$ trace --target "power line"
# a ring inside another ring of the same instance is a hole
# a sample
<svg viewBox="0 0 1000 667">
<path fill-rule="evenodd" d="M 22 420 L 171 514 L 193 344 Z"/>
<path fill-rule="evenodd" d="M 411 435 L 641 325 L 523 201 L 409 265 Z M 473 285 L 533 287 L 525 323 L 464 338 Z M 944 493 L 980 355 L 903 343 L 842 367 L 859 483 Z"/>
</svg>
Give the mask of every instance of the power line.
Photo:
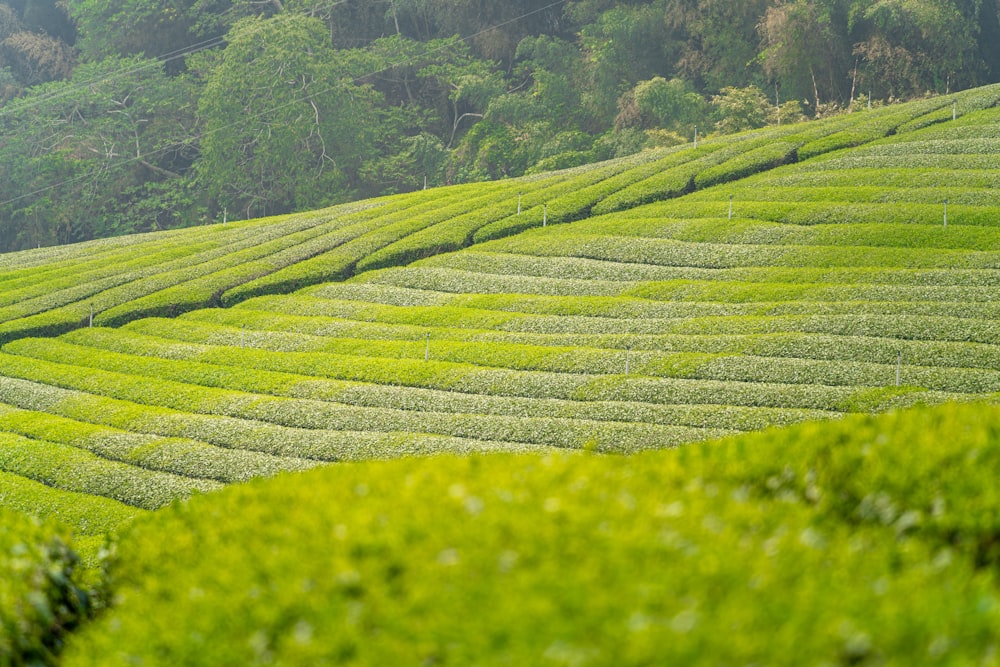
<svg viewBox="0 0 1000 667">
<path fill-rule="evenodd" d="M 555 0 L 554 2 L 499 23 L 425 52 L 423 56 L 446 50 L 458 42 L 467 42 L 490 32 L 514 23 L 528 17 L 564 4 L 568 0 Z M 101 169 L 104 173 L 150 159 L 174 150 L 178 150 L 189 144 L 191 137 L 187 140 L 173 143 L 143 155 L 134 157 Z M 95 175 L 92 171 L 17 196 L 0 202 L 0 207 L 68 185 L 88 179 Z M 252 118 L 260 118 L 285 108 L 308 100 L 312 97 L 332 91 L 341 84 L 324 88 L 250 116 Z M 400 66 L 414 62 L 415 57 L 398 61 L 364 75 L 353 78 L 351 82 L 357 85 L 369 78 Z M 239 123 L 233 122 L 199 134 L 200 138 L 235 126 Z M 329 7 L 348 1 L 339 0 Z M 282 16 L 293 16 L 289 14 Z"/>
<path fill-rule="evenodd" d="M 52 93 L 21 102 L 17 104 L 17 110 L 22 111 L 69 95 L 99 83 L 107 83 L 125 77 L 160 67 L 167 63 L 222 45 L 226 40 L 226 34 L 221 34 L 175 50 L 146 61 L 137 66 L 95 76 L 87 80 L 68 85 Z M 335 1 L 314 11 L 324 11 L 347 2 L 349 0 L 335 0 Z M 228 9 L 212 16 L 220 20 L 235 9 L 237 5 L 232 5 Z M 275 20 L 281 20 L 294 15 L 293 13 L 276 16 Z M 0 117 L 11 110 L 0 108 Z"/>
</svg>

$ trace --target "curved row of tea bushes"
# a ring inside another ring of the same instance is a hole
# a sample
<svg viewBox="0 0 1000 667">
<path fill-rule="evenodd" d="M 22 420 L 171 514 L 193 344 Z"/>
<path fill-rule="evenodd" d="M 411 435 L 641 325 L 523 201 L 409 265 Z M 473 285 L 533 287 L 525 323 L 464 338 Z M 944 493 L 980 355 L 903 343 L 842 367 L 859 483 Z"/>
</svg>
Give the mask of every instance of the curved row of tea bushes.
<svg viewBox="0 0 1000 667">
<path fill-rule="evenodd" d="M 265 453 L 282 457 L 302 458 L 331 462 L 434 454 L 443 452 L 459 454 L 498 451 L 535 451 L 543 448 L 427 434 L 386 431 L 334 430 L 289 427 L 254 420 L 207 414 L 199 414 L 69 389 L 12 377 L 0 377 L 0 400 L 23 409 L 56 415 L 84 423 L 108 426 L 119 430 L 168 438 L 192 439 L 236 450 Z"/>
<path fill-rule="evenodd" d="M 727 431 L 683 426 L 541 416 L 527 417 L 515 415 L 420 411 L 348 405 L 327 399 L 324 382 L 293 374 L 186 362 L 158 363 L 152 359 L 81 351 L 74 355 L 71 350 L 43 345 L 17 348 L 36 357 L 0 355 L 0 371 L 9 376 L 185 412 L 224 416 L 267 422 L 287 427 L 347 431 L 363 427 L 369 431 L 424 433 L 506 443 L 514 449 L 539 446 L 572 447 L 596 447 L 603 450 L 625 452 L 717 437 Z M 519 392 L 544 396 L 553 380 L 562 386 L 562 392 L 595 393 L 609 384 L 585 376 L 560 378 L 557 374 L 527 373 L 490 373 L 438 364 L 439 375 L 449 375 L 467 391 L 491 386 L 500 392 Z M 824 400 L 819 392 L 774 386 L 765 407 L 785 407 L 783 395 L 792 394 L 790 407 L 813 407 Z M 174 368 L 174 380 L 162 379 L 157 373 Z M 700 392 L 699 388 L 677 387 L 677 394 Z M 837 390 L 837 396 L 850 397 L 851 390 Z M 187 375 L 183 383 L 176 374 Z M 673 402 L 662 396 L 660 402 Z"/>
<path fill-rule="evenodd" d="M 27 515 L 43 516 L 72 531 L 76 538 L 87 537 L 102 539 L 133 519 L 145 513 L 142 509 L 100 496 L 63 490 L 15 474 L 3 472 L 0 476 L 0 508 Z"/>
<path fill-rule="evenodd" d="M 226 483 L 244 481 L 261 476 L 272 476 L 279 472 L 303 470 L 316 466 L 315 462 L 292 457 L 277 457 L 269 454 L 211 446 L 205 443 L 185 438 L 163 438 L 96 425 L 42 412 L 24 410 L 0 403 L 0 430 L 36 440 L 65 444 L 90 452 L 100 457 L 140 467 L 198 479 L 208 479 Z"/>
</svg>

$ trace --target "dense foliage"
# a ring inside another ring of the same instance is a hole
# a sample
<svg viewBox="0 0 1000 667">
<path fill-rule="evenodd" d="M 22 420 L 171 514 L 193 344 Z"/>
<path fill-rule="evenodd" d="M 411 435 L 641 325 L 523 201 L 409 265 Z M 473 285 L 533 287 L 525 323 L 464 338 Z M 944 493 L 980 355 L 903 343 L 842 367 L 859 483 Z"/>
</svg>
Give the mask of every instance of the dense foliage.
<svg viewBox="0 0 1000 667">
<path fill-rule="evenodd" d="M 829 114 L 836 109 L 959 89 L 1000 79 L 1000 24 L 995 0 L 817 0 L 726 2 L 715 0 L 509 0 L 505 2 L 260 0 L 5 0 L 0 3 L 0 251 L 293 211 L 432 185 L 506 177 L 629 154 L 647 146 L 668 146 L 716 131 L 728 132 Z"/>
<path fill-rule="evenodd" d="M 168 509 L 129 529 L 119 543 L 113 577 L 117 608 L 73 639 L 65 665 L 562 664 L 583 665 L 716 664 L 988 664 L 993 658 L 1000 603 L 995 574 L 1000 505 L 995 483 L 1000 455 L 997 407 L 976 405 L 914 410 L 876 418 L 856 417 L 627 458 L 593 456 L 439 458 L 335 467 L 239 487 Z"/>
<path fill-rule="evenodd" d="M 13 590 L 7 649 L 16 664 L 56 647 L 84 595 L 63 537 L 67 530 L 93 578 L 104 535 L 140 523 L 120 544 L 112 584 L 119 607 L 69 658 L 91 664 L 160 660 L 165 663 L 468 662 L 620 664 L 673 655 L 677 662 L 965 664 L 990 660 L 997 612 L 996 407 L 954 405 L 869 419 L 855 415 L 926 403 L 977 401 L 1000 393 L 1000 230 L 999 85 L 818 120 L 748 131 L 555 172 L 400 194 L 303 213 L 4 254 L 0 261 L 0 591 Z M 270 140 L 322 155 L 325 120 L 307 134 L 217 135 L 220 148 L 242 156 Z M 213 101 L 273 94 L 282 83 L 256 73 Z M 260 47 L 250 30 L 222 68 L 256 62 Z M 215 501 L 202 495 L 252 478 L 305 473 L 239 489 Z M 690 443 L 809 420 L 813 423 L 703 446 Z M 372 463 L 408 455 L 487 453 L 504 456 Z M 11 567 L 31 580 L 4 573 L 3 539 L 14 534 Z M 634 458 L 555 454 L 568 449 L 637 454 Z M 319 39 L 310 21 L 301 20 L 295 39 Z M 16 513 L 38 514 L 61 524 L 40 527 Z M 274 192 L 291 192 L 278 175 L 267 182 Z M 217 182 L 218 196 L 247 184 Z"/>
<path fill-rule="evenodd" d="M 92 599 L 82 585 L 77 571 L 78 557 L 71 548 L 67 531 L 51 523 L 43 523 L 0 506 L 0 665 L 17 667 L 53 664 L 54 656 L 62 646 L 67 632 L 73 630 L 92 610 Z M 6 492 L 8 480 L 3 478 L 4 486 L 0 488 L 0 497 Z"/>
</svg>

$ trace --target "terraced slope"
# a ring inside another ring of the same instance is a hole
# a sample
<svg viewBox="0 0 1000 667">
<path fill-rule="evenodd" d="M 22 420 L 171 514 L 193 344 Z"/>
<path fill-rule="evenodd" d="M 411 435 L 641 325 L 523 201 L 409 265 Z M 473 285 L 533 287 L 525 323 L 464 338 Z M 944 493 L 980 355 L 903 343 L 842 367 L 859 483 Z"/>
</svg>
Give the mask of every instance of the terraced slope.
<svg viewBox="0 0 1000 667">
<path fill-rule="evenodd" d="M 762 131 L 530 179 L 422 192 L 266 222 L 252 222 L 10 256 L 0 285 L 11 309 L 0 359 L 0 471 L 19 481 L 0 492 L 0 504 L 24 509 L 47 493 L 46 508 L 86 536 L 106 526 L 58 498 L 63 491 L 94 499 L 94 516 L 130 517 L 178 498 L 258 476 L 306 469 L 323 463 L 441 452 L 544 452 L 559 447 L 623 453 L 687 443 L 777 425 L 926 402 L 969 400 L 1000 390 L 1000 337 L 990 296 L 1000 277 L 996 210 L 989 186 L 998 173 L 987 162 L 1000 121 L 996 87 L 799 126 Z M 947 229 L 933 218 L 943 214 L 943 193 L 952 198 Z M 917 171 L 897 170 L 899 156 L 915 158 Z M 75 328 L 61 337 L 29 337 Z"/>
<path fill-rule="evenodd" d="M 865 143 L 905 126 L 912 127 L 938 120 L 956 104 L 957 114 L 992 105 L 999 94 L 995 87 L 865 113 L 862 120 L 846 117 L 701 141 L 697 147 L 682 146 L 560 172 L 507 181 L 450 187 L 345 205 L 312 213 L 180 230 L 11 254 L 0 258 L 0 341 L 33 335 L 55 335 L 92 323 L 113 327 L 139 317 L 176 314 L 201 307 L 233 304 L 257 294 L 286 293 L 302 286 L 346 278 L 367 270 L 397 265 L 544 224 L 583 220 L 593 211 L 624 210 L 646 202 L 673 197 L 716 183 L 729 181 L 797 159 L 800 153 L 819 154 L 837 147 Z"/>
</svg>

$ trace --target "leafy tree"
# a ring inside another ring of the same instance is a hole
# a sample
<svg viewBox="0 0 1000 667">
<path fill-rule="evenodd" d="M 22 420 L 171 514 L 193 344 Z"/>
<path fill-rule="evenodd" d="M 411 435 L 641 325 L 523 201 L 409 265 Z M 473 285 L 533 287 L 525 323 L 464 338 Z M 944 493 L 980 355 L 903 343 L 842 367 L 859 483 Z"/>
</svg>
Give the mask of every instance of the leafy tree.
<svg viewBox="0 0 1000 667">
<path fill-rule="evenodd" d="M 77 46 L 86 60 L 94 61 L 113 56 L 140 54 L 150 58 L 176 55 L 182 51 L 206 42 L 198 29 L 204 29 L 200 11 L 203 7 L 194 0 L 75 0 L 69 3 L 69 12 L 79 31 Z M 175 74 L 182 71 L 184 60 L 177 58 L 171 60 L 168 71 Z M 227 16 L 228 11 L 222 11 L 220 15 Z M 213 20 L 208 24 L 217 28 Z"/>
<path fill-rule="evenodd" d="M 943 92 L 977 81 L 985 66 L 976 47 L 979 31 L 978 8 L 974 5 L 962 12 L 958 3 L 947 0 L 859 0 L 852 8 L 851 21 L 863 37 L 855 46 L 855 54 L 865 63 L 862 72 L 864 85 L 883 95 L 898 96 L 917 94 L 932 90 Z"/>
<path fill-rule="evenodd" d="M 739 3 L 728 0 L 665 0 L 665 23 L 669 38 L 678 43 L 672 76 L 677 75 L 691 82 L 703 92 L 716 92 L 727 86 L 744 86 L 752 83 L 763 84 L 763 78 L 756 62 L 759 46 L 756 27 L 767 7 L 771 4 L 770 0 L 743 0 Z"/>
<path fill-rule="evenodd" d="M 846 59 L 846 46 L 834 26 L 829 6 L 814 0 L 795 0 L 768 7 L 758 25 L 762 43 L 762 50 L 759 57 L 768 76 L 780 84 L 786 95 L 794 99 L 812 98 L 815 110 L 825 99 L 842 97 L 838 75 L 844 71 L 843 63 Z"/>
<path fill-rule="evenodd" d="M 715 108 L 719 120 L 715 123 L 718 130 L 723 133 L 732 133 L 766 126 L 772 107 L 763 92 L 755 86 L 749 86 L 744 88 L 728 87 L 712 98 L 712 104 Z"/>
<path fill-rule="evenodd" d="M 620 104 L 621 110 L 615 126 L 620 128 L 632 126 L 647 129 L 657 128 L 689 134 L 706 112 L 706 103 L 703 97 L 695 91 L 691 84 L 678 78 L 668 81 L 662 77 L 654 78 L 640 82 L 625 96 Z"/>
<path fill-rule="evenodd" d="M 71 75 L 74 63 L 74 55 L 71 48 L 64 42 L 58 39 L 44 34 L 27 31 L 19 31 L 0 41 L 0 52 L 13 75 L 26 86 L 67 78 Z"/>
<path fill-rule="evenodd" d="M 197 108 L 203 127 L 198 179 L 217 206 L 248 217 L 321 206 L 350 198 L 359 170 L 378 130 L 377 94 L 369 86 L 355 84 L 351 61 L 331 49 L 324 24 L 317 19 L 291 14 L 268 19 L 245 19 L 234 26 L 218 64 L 206 73 L 206 84 Z"/>
<path fill-rule="evenodd" d="M 168 78 L 159 64 L 137 58 L 115 59 L 79 66 L 70 80 L 33 87 L 27 96 L 8 103 L 0 116 L 0 225 L 0 249 L 7 250 L 43 244 L 64 243 L 104 236 L 191 224 L 196 218 L 197 203 L 187 188 L 186 173 L 196 156 L 188 140 L 193 125 L 192 100 L 194 90 L 185 77 Z"/>
<path fill-rule="evenodd" d="M 668 50 L 671 42 L 663 39 L 664 10 L 662 0 L 648 4 L 633 6 L 618 6 L 602 13 L 597 21 L 584 27 L 580 36 L 584 57 L 584 70 L 588 76 L 581 96 L 583 103 L 596 120 L 605 127 L 609 126 L 616 116 L 618 99 L 638 81 L 659 74 L 668 73 L 670 60 Z"/>
</svg>

